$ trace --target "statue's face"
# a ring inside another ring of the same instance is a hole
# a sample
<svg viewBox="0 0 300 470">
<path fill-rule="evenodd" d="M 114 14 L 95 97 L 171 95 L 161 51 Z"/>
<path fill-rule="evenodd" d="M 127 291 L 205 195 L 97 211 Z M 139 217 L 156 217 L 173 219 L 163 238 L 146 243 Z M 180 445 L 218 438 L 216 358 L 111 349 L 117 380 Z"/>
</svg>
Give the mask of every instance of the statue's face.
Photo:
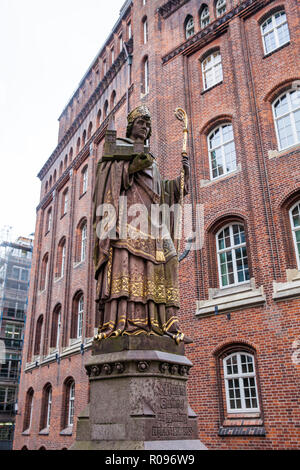
<svg viewBox="0 0 300 470">
<path fill-rule="evenodd" d="M 151 129 L 151 125 L 150 121 L 141 117 L 136 119 L 135 118 L 132 129 L 130 138 L 135 141 L 142 141 L 144 142 L 147 138 Z"/>
</svg>

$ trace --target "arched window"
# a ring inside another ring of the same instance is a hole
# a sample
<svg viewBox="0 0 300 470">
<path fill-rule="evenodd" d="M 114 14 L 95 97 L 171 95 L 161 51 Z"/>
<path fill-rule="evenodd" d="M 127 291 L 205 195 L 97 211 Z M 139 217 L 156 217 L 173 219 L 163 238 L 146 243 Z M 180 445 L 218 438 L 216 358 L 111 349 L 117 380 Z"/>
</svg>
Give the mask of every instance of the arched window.
<svg viewBox="0 0 300 470">
<path fill-rule="evenodd" d="M 215 51 L 203 60 L 201 64 L 202 68 L 202 73 L 204 89 L 207 89 L 222 81 L 223 79 L 222 63 L 221 59 L 221 55 L 219 51 Z"/>
<path fill-rule="evenodd" d="M 48 264 L 49 256 L 47 252 L 42 259 L 41 267 L 40 286 L 40 291 L 43 291 L 46 287 L 47 278 L 48 272 Z"/>
<path fill-rule="evenodd" d="M 64 160 L 64 169 L 66 169 L 68 164 L 68 157 L 69 156 L 65 155 Z"/>
<path fill-rule="evenodd" d="M 29 388 L 26 394 L 25 407 L 24 412 L 23 431 L 23 432 L 30 429 L 32 419 L 33 405 L 34 392 L 33 388 Z"/>
<path fill-rule="evenodd" d="M 111 95 L 110 102 L 110 110 L 113 110 L 114 106 L 115 108 L 116 102 L 116 93 L 114 89 Z"/>
<path fill-rule="evenodd" d="M 63 191 L 62 195 L 61 206 L 61 217 L 67 213 L 68 209 L 68 203 L 69 199 L 68 195 L 68 188 L 67 188 Z"/>
<path fill-rule="evenodd" d="M 64 236 L 60 241 L 58 245 L 57 253 L 56 272 L 56 278 L 60 278 L 64 276 L 65 269 L 66 253 L 66 239 Z"/>
<path fill-rule="evenodd" d="M 201 28 L 205 28 L 210 22 L 209 10 L 207 5 L 203 5 L 203 6 L 200 12 L 200 24 Z"/>
<path fill-rule="evenodd" d="M 283 94 L 273 102 L 273 112 L 279 149 L 282 150 L 296 144 L 300 143 L 300 92 L 299 88 L 294 90 L 291 90 Z"/>
<path fill-rule="evenodd" d="M 88 139 L 90 139 L 92 134 L 93 125 L 92 122 L 90 122 L 88 128 Z"/>
<path fill-rule="evenodd" d="M 216 235 L 216 239 L 218 262 L 218 268 L 220 285 L 222 288 L 240 284 L 250 280 L 245 234 L 243 225 L 237 223 L 233 223 L 222 228 Z"/>
<path fill-rule="evenodd" d="M 34 355 L 36 356 L 40 355 L 41 345 L 42 330 L 43 322 L 43 315 L 40 315 L 37 321 L 36 326 L 35 340 L 34 349 Z"/>
<path fill-rule="evenodd" d="M 295 251 L 297 259 L 298 268 L 300 271 L 300 202 L 297 202 L 290 210 L 290 218 L 293 236 Z"/>
<path fill-rule="evenodd" d="M 255 367 L 254 355 L 244 352 L 236 352 L 225 357 L 223 360 L 225 387 L 227 412 L 230 413 L 260 412 Z"/>
<path fill-rule="evenodd" d="M 55 348 L 56 350 L 59 348 L 61 332 L 61 306 L 60 304 L 55 307 L 52 318 L 52 322 L 51 337 L 50 346 L 51 348 Z"/>
<path fill-rule="evenodd" d="M 76 149 L 77 153 L 78 153 L 80 149 L 81 143 L 80 137 L 78 137 L 77 142 Z"/>
<path fill-rule="evenodd" d="M 78 224 L 76 231 L 76 245 L 75 258 L 75 262 L 80 262 L 84 261 L 86 257 L 87 245 L 87 221 L 88 220 L 84 219 Z"/>
<path fill-rule="evenodd" d="M 50 383 L 48 383 L 44 386 L 43 390 L 42 399 L 41 417 L 40 426 L 40 430 L 47 429 L 50 427 L 51 412 L 52 404 L 52 387 Z"/>
<path fill-rule="evenodd" d="M 209 134 L 208 139 L 208 144 L 210 164 L 211 179 L 214 179 L 223 175 L 231 172 L 236 169 L 236 155 L 235 148 L 233 131 L 231 123 L 227 123 L 221 125 L 216 128 Z"/>
<path fill-rule="evenodd" d="M 45 188 L 45 195 L 48 191 L 48 181 L 46 181 Z"/>
<path fill-rule="evenodd" d="M 143 42 L 145 45 L 148 41 L 148 24 L 147 17 L 144 17 L 142 21 L 142 28 L 143 38 Z"/>
<path fill-rule="evenodd" d="M 72 377 L 68 377 L 64 382 L 64 388 L 63 386 L 64 394 L 63 399 L 62 420 L 61 425 L 62 429 L 68 428 L 73 426 L 74 422 L 75 400 L 75 382 Z"/>
<path fill-rule="evenodd" d="M 287 20 L 286 16 L 285 11 L 279 11 L 267 18 L 261 26 L 261 31 L 263 42 L 264 49 L 265 55 L 277 49 L 290 41 L 290 37 L 289 32 Z"/>
<path fill-rule="evenodd" d="M 80 195 L 82 195 L 86 193 L 88 188 L 88 167 L 89 166 L 85 165 L 81 172 L 80 189 Z"/>
<path fill-rule="evenodd" d="M 52 174 L 49 179 L 49 186 L 51 189 L 52 185 Z"/>
<path fill-rule="evenodd" d="M 86 130 L 83 131 L 82 140 L 82 146 L 84 146 L 86 141 Z"/>
<path fill-rule="evenodd" d="M 101 120 L 101 111 L 100 108 L 97 114 L 97 116 L 96 123 L 97 127 L 99 127 Z"/>
<path fill-rule="evenodd" d="M 54 172 L 53 181 L 54 184 L 56 182 L 57 176 L 57 172 L 55 168 Z"/>
<path fill-rule="evenodd" d="M 73 156 L 73 148 L 71 147 L 69 154 L 69 163 L 71 163 Z"/>
<path fill-rule="evenodd" d="M 61 176 L 63 172 L 63 163 L 61 160 L 59 168 L 59 176 Z"/>
<path fill-rule="evenodd" d="M 190 15 L 188 15 L 185 21 L 185 35 L 186 39 L 187 39 L 195 34 L 194 23 L 194 18 Z"/>
<path fill-rule="evenodd" d="M 51 230 L 52 220 L 52 208 L 49 208 L 47 212 L 46 219 L 46 228 L 45 232 L 47 233 Z"/>
<path fill-rule="evenodd" d="M 219 17 L 223 15 L 226 11 L 226 0 L 217 0 L 216 5 L 216 16 Z"/>
<path fill-rule="evenodd" d="M 106 100 L 104 104 L 103 115 L 104 119 L 107 117 L 108 113 L 108 101 Z"/>
<path fill-rule="evenodd" d="M 75 399 L 75 383 L 73 380 L 73 382 L 69 384 L 68 391 L 68 403 L 67 405 L 68 409 L 67 420 L 68 418 L 67 425 L 69 426 L 73 426 L 74 422 Z"/>
</svg>

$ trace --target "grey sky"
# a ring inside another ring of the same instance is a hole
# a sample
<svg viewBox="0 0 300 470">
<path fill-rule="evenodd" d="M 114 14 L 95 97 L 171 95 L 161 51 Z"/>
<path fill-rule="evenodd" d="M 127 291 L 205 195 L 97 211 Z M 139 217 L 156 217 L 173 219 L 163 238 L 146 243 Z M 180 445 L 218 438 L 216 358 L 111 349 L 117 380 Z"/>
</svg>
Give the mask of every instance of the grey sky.
<svg viewBox="0 0 300 470">
<path fill-rule="evenodd" d="M 0 185 L 1 210 L 0 215 L 0 230 L 6 225 L 14 227 L 11 233 L 12 238 L 21 235 L 27 236 L 35 230 L 35 211 L 39 200 L 40 182 L 36 175 L 56 146 L 58 133 L 58 118 L 94 58 L 117 20 L 124 0 L 37 0 L 0 0 L 0 127 L 1 170 Z"/>
</svg>

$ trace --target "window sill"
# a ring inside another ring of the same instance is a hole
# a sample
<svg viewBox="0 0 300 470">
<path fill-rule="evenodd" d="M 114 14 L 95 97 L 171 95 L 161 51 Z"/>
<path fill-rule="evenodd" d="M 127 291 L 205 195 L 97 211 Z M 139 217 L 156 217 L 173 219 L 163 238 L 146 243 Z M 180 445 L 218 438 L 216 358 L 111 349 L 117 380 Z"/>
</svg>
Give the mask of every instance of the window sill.
<svg viewBox="0 0 300 470">
<path fill-rule="evenodd" d="M 255 282 L 252 278 L 251 281 L 242 285 L 224 289 L 209 289 L 209 300 L 204 300 L 196 301 L 196 311 L 195 315 L 200 317 L 215 314 L 217 309 L 218 313 L 220 313 L 235 309 L 257 306 L 262 304 L 266 301 L 262 286 L 258 288 L 255 288 Z"/>
<path fill-rule="evenodd" d="M 273 284 L 273 299 L 278 301 L 300 296 L 300 271 L 295 269 L 291 270 L 287 270 L 287 282 L 280 282 L 278 283 L 274 281 Z"/>
<path fill-rule="evenodd" d="M 226 174 L 213 179 L 207 180 L 200 180 L 200 188 L 201 188 L 217 183 L 226 179 L 237 175 L 241 170 L 241 164 L 238 164 L 235 170 L 232 171 Z"/>
<path fill-rule="evenodd" d="M 73 431 L 73 426 L 70 426 L 62 430 L 59 434 L 62 436 L 68 436 L 72 435 Z"/>
<path fill-rule="evenodd" d="M 287 157 L 292 155 L 297 152 L 300 148 L 300 146 L 298 142 L 297 144 L 282 150 L 276 150 L 278 149 L 268 151 L 268 158 L 270 159 L 277 158 L 283 156 Z"/>
<path fill-rule="evenodd" d="M 82 265 L 85 261 L 85 258 L 84 260 L 75 262 L 73 265 L 73 267 L 74 269 Z"/>
<path fill-rule="evenodd" d="M 81 195 L 80 193 L 79 200 L 83 197 L 84 197 L 84 195 L 88 192 L 87 191 L 83 192 Z"/>
<path fill-rule="evenodd" d="M 62 214 L 60 218 L 60 220 L 64 218 L 66 216 L 67 212 L 66 212 Z"/>
<path fill-rule="evenodd" d="M 39 433 L 39 435 L 49 435 L 49 427 L 42 429 Z"/>
<path fill-rule="evenodd" d="M 208 92 L 214 88 L 222 84 L 223 82 L 223 80 L 219 82 L 214 84 L 207 88 L 202 90 L 200 94 L 202 95 Z"/>
<path fill-rule="evenodd" d="M 30 429 L 28 429 L 24 431 L 21 433 L 23 436 L 29 436 L 30 434 Z"/>
</svg>

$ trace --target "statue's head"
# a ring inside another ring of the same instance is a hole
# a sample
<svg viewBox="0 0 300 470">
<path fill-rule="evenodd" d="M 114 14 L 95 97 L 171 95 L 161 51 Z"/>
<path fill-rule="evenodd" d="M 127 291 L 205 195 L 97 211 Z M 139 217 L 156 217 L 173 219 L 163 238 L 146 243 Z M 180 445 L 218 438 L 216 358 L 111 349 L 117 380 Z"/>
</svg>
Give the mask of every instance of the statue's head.
<svg viewBox="0 0 300 470">
<path fill-rule="evenodd" d="M 147 129 L 147 134 L 144 139 L 145 140 L 151 137 L 151 116 L 149 110 L 145 105 L 141 105 L 132 110 L 128 115 L 127 118 L 128 123 L 126 133 L 126 137 L 131 138 L 136 134 L 136 131 L 144 125 Z"/>
</svg>

